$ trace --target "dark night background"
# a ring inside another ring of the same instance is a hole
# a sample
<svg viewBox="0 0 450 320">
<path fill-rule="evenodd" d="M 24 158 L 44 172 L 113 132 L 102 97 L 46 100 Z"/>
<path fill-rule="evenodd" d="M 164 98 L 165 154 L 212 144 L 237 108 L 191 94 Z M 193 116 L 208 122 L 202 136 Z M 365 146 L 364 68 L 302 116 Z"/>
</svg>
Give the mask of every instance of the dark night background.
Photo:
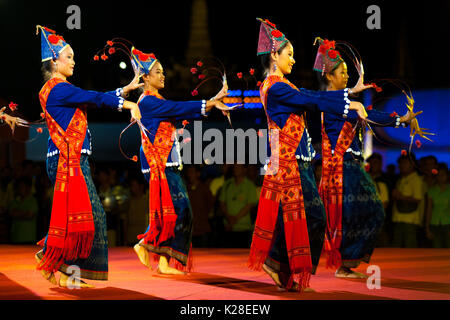
<svg viewBox="0 0 450 320">
<path fill-rule="evenodd" d="M 251 68 L 255 68 L 258 81 L 263 79 L 256 51 L 260 23 L 254 18 L 259 17 L 270 19 L 293 42 L 296 62 L 292 73 L 288 78 L 299 87 L 318 89 L 312 69 L 317 48 L 313 46 L 314 37 L 348 41 L 356 47 L 363 58 L 365 69 L 365 82 L 382 78 L 393 78 L 405 80 L 412 90 L 450 88 L 449 73 L 450 1 L 430 1 L 424 2 L 394 1 L 215 1 L 206 1 L 208 28 L 212 54 L 221 60 L 226 67 L 230 89 L 244 89 L 244 84 L 235 77 L 237 72 L 247 72 Z M 168 99 L 192 100 L 190 93 L 198 82 L 193 76 L 181 80 L 174 75 L 182 73 L 188 74 L 196 59 L 186 60 L 192 17 L 192 8 L 194 1 L 155 1 L 121 2 L 89 1 L 77 2 L 63 1 L 51 2 L 40 1 L 36 2 L 0 0 L 0 24 L 2 37 L 0 91 L 0 102 L 4 105 L 12 101 L 18 103 L 21 116 L 30 120 L 38 120 L 40 111 L 38 92 L 43 84 L 40 68 L 40 36 L 35 35 L 35 24 L 42 24 L 61 34 L 74 49 L 76 63 L 74 75 L 68 80 L 81 88 L 102 91 L 113 90 L 128 83 L 132 77 L 131 69 L 121 70 L 118 66 L 119 61 L 128 61 L 125 55 L 117 54 L 107 61 L 94 61 L 93 56 L 112 37 L 122 37 L 128 39 L 144 52 L 153 52 L 161 60 L 166 72 L 166 87 L 161 93 Z M 129 114 L 100 110 L 90 110 L 89 122 L 128 122 Z M 81 30 L 68 30 L 65 23 L 71 14 L 66 13 L 67 7 L 75 3 L 81 8 Z M 370 14 L 366 13 L 367 6 L 377 4 L 381 10 L 381 30 L 369 30 L 365 24 Z M 234 115 L 234 120 L 251 123 L 254 118 L 264 119 L 262 109 L 241 111 Z M 350 76 L 349 86 L 355 85 L 357 79 L 349 64 Z M 204 88 L 196 98 L 209 98 L 211 93 Z M 216 111 L 211 119 L 223 122 L 223 117 Z M 220 83 L 212 84 L 214 92 L 220 89 Z M 255 83 L 249 83 L 250 87 L 256 88 Z M 136 94 L 129 99 L 136 100 Z"/>
</svg>

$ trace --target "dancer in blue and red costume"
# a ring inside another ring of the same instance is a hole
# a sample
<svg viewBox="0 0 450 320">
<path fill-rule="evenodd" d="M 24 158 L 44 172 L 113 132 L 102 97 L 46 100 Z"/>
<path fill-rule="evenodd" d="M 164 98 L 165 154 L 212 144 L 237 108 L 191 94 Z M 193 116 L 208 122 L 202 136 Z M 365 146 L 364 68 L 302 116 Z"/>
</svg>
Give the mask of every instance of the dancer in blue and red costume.
<svg viewBox="0 0 450 320">
<path fill-rule="evenodd" d="M 226 115 L 231 109 L 219 101 L 228 94 L 226 84 L 213 100 L 189 101 L 184 102 L 167 100 L 158 92 L 165 87 L 165 78 L 163 66 L 153 53 L 146 54 L 132 46 L 129 54 L 138 76 L 144 81 L 144 92 L 139 99 L 138 104 L 142 115 L 141 140 L 141 147 L 140 154 L 142 171 L 145 177 L 149 182 L 149 225 L 144 233 L 137 237 L 141 240 L 134 248 L 140 260 L 145 266 L 152 268 L 153 261 L 158 263 L 157 272 L 165 274 L 183 274 L 192 270 L 192 239 L 193 215 L 185 185 L 180 174 L 182 167 L 182 159 L 179 151 L 180 146 L 176 133 L 176 124 L 187 119 L 201 119 L 207 116 L 213 107 L 220 109 Z"/>
<path fill-rule="evenodd" d="M 310 275 L 315 273 L 321 253 L 326 223 L 325 211 L 321 203 L 310 162 L 313 152 L 305 123 L 304 112 L 320 110 L 342 116 L 345 109 L 356 110 L 361 117 L 365 117 L 364 107 L 361 103 L 348 101 L 348 92 L 358 92 L 370 87 L 359 83 L 355 88 L 329 92 L 318 92 L 297 88 L 284 77 L 290 73 L 295 62 L 293 56 L 294 52 L 291 44 L 282 32 L 270 21 L 258 19 L 261 23 L 257 53 L 260 57 L 267 76 L 260 88 L 260 94 L 267 118 L 270 135 L 271 156 L 261 192 L 255 229 L 249 259 L 249 268 L 256 270 L 263 269 L 273 280 L 279 288 L 302 291 L 313 291 L 309 286 Z"/>
<path fill-rule="evenodd" d="M 379 232 L 384 220 L 384 210 L 372 180 L 363 168 L 362 139 L 363 128 L 355 112 L 346 110 L 342 116 L 328 113 L 322 113 L 322 175 L 319 191 L 327 213 L 327 226 L 324 250 L 327 256 L 327 267 L 337 268 L 336 277 L 345 278 L 366 278 L 365 274 L 351 270 L 359 265 L 361 261 L 368 263 L 373 252 Z M 317 74 L 322 90 L 329 92 L 341 90 L 347 86 L 348 79 L 347 66 L 340 53 L 336 48 L 349 49 L 352 53 L 356 50 L 343 42 L 330 41 L 326 39 L 316 38 L 319 43 L 318 51 L 313 69 Z M 367 110 L 368 115 L 366 120 L 373 126 L 405 127 L 412 119 L 412 114 L 408 111 L 406 115 L 401 117 L 397 115 L 375 110 Z M 362 80 L 363 76 L 362 63 L 358 57 L 352 57 Z"/>
<path fill-rule="evenodd" d="M 90 107 L 106 107 L 117 110 L 130 109 L 133 118 L 140 119 L 140 113 L 137 104 L 125 100 L 120 96 L 139 86 L 137 79 L 125 87 L 109 93 L 104 93 L 80 89 L 66 80 L 73 75 L 75 63 L 73 50 L 67 42 L 53 30 L 37 25 L 37 33 L 41 31 L 41 51 L 44 76 L 46 81 L 39 94 L 39 98 L 50 136 L 48 143 L 47 162 L 47 171 L 50 179 L 54 184 L 54 191 L 50 225 L 47 236 L 38 243 L 45 247 L 36 254 L 39 269 L 44 277 L 56 285 L 55 272 L 60 271 L 59 286 L 77 285 L 68 280 L 68 273 L 73 274 L 68 269 L 77 266 L 80 272 L 80 278 L 95 280 L 108 280 L 108 254 L 106 230 L 106 216 L 92 180 L 88 158 L 92 151 L 91 144 L 91 136 L 87 125 L 86 110 Z M 85 287 L 92 287 L 82 281 L 78 285 Z"/>
</svg>

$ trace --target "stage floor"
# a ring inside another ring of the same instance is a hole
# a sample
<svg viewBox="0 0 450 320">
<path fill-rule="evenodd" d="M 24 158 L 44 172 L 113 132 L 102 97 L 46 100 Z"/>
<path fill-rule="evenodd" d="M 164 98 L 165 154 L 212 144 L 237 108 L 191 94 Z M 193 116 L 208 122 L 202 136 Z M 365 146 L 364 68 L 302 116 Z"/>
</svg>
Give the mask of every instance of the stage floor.
<svg viewBox="0 0 450 320">
<path fill-rule="evenodd" d="M 317 273 L 311 280 L 311 286 L 317 291 L 313 293 L 303 293 L 279 292 L 273 284 L 271 279 L 263 272 L 254 272 L 246 268 L 248 249 L 194 249 L 194 264 L 195 272 L 185 276 L 165 276 L 157 274 L 146 268 L 140 263 L 132 248 L 124 247 L 110 248 L 109 253 L 109 281 L 87 281 L 96 287 L 91 289 L 73 290 L 59 288 L 44 280 L 35 268 L 34 253 L 40 249 L 36 246 L 24 246 L 0 245 L 0 300 L 33 299 L 62 300 L 94 299 L 109 300 L 123 299 L 188 300 L 292 300 L 296 299 L 315 300 L 358 300 L 377 299 L 450 300 L 450 249 L 413 249 L 377 248 L 370 263 L 379 267 L 381 272 L 381 289 L 369 289 L 365 280 L 336 279 L 332 270 L 326 269 L 322 258 Z M 369 265 L 363 263 L 357 270 L 364 273 Z"/>
</svg>

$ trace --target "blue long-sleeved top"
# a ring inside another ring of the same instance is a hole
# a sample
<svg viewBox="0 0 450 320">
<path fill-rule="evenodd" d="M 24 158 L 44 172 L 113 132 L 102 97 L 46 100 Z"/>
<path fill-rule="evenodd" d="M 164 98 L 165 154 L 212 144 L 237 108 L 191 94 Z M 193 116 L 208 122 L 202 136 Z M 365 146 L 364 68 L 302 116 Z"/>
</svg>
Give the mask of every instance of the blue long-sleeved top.
<svg viewBox="0 0 450 320">
<path fill-rule="evenodd" d="M 50 92 L 47 99 L 46 108 L 47 111 L 63 130 L 66 130 L 75 113 L 77 108 L 83 105 L 90 107 L 102 107 L 119 108 L 123 103 L 124 99 L 120 95 L 120 90 L 104 93 L 88 90 L 84 90 L 73 85 L 67 82 L 61 82 L 54 86 Z M 88 128 L 86 134 L 84 141 L 83 140 L 82 152 L 90 155 L 92 151 L 91 142 L 91 136 Z M 60 153 L 58 149 L 49 136 L 47 157 L 53 156 Z"/>
<path fill-rule="evenodd" d="M 149 138 L 152 143 L 154 142 L 155 136 L 161 122 L 166 121 L 178 121 L 190 119 L 199 119 L 209 114 L 205 112 L 206 100 L 196 101 L 184 101 L 184 102 L 161 99 L 152 95 L 145 95 L 138 103 L 141 114 L 141 121 L 142 123 L 150 133 Z M 178 142 L 177 138 L 175 140 L 167 160 L 166 166 L 178 166 L 182 160 L 176 149 Z M 142 146 L 141 146 L 140 150 L 141 168 L 143 173 L 149 172 L 149 165 L 145 157 Z"/>
<path fill-rule="evenodd" d="M 346 118 L 340 117 L 333 114 L 325 113 L 324 116 L 324 125 L 326 133 L 330 141 L 332 150 L 335 148 L 340 133 L 346 120 L 354 125 L 358 119 L 357 111 L 349 110 Z M 368 119 L 376 123 L 377 124 L 370 123 L 371 126 L 385 126 L 398 127 L 400 124 L 400 118 L 397 114 L 394 118 L 388 113 L 375 110 L 367 110 Z M 354 138 L 349 148 L 344 156 L 344 160 L 358 159 L 363 160 L 362 149 L 362 141 L 359 129 L 356 133 Z"/>
<path fill-rule="evenodd" d="M 282 82 L 277 82 L 271 86 L 267 92 L 267 100 L 266 107 L 269 117 L 282 129 L 291 113 L 300 114 L 306 111 L 321 111 L 334 114 L 339 117 L 343 118 L 348 111 L 350 101 L 348 98 L 348 90 L 330 91 L 313 91 L 302 88 L 298 90 L 294 89 L 286 83 Z M 311 144 L 311 139 L 306 128 L 296 152 L 296 157 L 309 162 L 314 156 L 315 152 Z M 270 145 L 268 149 L 270 153 Z"/>
</svg>

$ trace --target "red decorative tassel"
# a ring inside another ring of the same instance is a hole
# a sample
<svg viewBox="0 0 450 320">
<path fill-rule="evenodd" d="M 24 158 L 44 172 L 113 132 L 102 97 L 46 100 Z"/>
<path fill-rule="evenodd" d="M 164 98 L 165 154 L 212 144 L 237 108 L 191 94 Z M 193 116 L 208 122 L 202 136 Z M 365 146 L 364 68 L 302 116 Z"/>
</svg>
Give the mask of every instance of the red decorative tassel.
<svg viewBox="0 0 450 320">
<path fill-rule="evenodd" d="M 326 268 L 339 268 L 341 265 L 341 256 L 339 250 L 340 249 L 334 249 L 330 251 L 328 251 L 326 252 L 327 256 L 326 264 Z"/>
<path fill-rule="evenodd" d="M 288 281 L 286 285 L 286 290 L 290 290 L 294 289 L 300 293 L 304 291 L 305 288 L 309 287 L 309 283 L 311 275 L 312 274 L 308 271 L 303 271 L 303 272 L 291 274 Z M 297 283 L 297 287 L 294 287 L 294 283 Z"/>
<path fill-rule="evenodd" d="M 249 257 L 247 264 L 248 268 L 255 271 L 261 271 L 263 265 L 267 257 L 268 253 L 268 252 L 258 249 L 253 246 L 252 246 L 250 250 Z"/>
</svg>

